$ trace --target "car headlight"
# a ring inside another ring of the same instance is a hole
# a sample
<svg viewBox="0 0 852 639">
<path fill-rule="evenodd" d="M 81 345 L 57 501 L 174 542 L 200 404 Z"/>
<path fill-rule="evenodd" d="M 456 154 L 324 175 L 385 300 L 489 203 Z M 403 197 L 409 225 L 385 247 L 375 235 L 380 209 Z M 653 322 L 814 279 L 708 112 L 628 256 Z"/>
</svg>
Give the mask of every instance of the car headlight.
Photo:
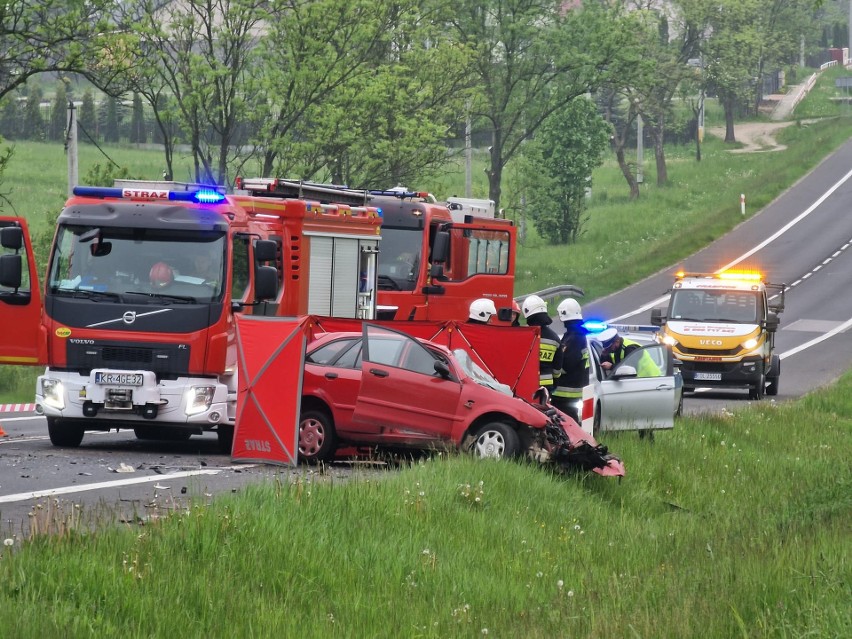
<svg viewBox="0 0 852 639">
<path fill-rule="evenodd" d="M 747 350 L 751 350 L 755 348 L 758 344 L 758 340 L 754 338 L 751 338 L 742 343 L 742 347 Z"/>
<path fill-rule="evenodd" d="M 193 415 L 204 412 L 210 408 L 214 397 L 215 390 L 215 386 L 196 386 L 190 388 L 187 393 L 185 413 L 188 415 Z"/>
<path fill-rule="evenodd" d="M 42 394 L 46 405 L 58 410 L 64 410 L 65 406 L 64 397 L 64 386 L 60 380 L 47 378 L 41 380 Z"/>
<path fill-rule="evenodd" d="M 677 344 L 677 340 L 673 337 L 669 335 L 665 335 L 662 339 L 662 342 L 667 345 L 671 346 L 675 346 Z"/>
</svg>

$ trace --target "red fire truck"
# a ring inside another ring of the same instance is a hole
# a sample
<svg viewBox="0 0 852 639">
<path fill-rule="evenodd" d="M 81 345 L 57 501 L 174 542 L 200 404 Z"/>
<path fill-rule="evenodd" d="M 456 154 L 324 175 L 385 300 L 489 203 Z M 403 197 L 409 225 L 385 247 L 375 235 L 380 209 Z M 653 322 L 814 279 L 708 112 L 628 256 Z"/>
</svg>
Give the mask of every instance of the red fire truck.
<svg viewBox="0 0 852 639">
<path fill-rule="evenodd" d="M 431 194 L 402 189 L 359 191 L 333 185 L 323 185 L 268 178 L 238 179 L 236 189 L 255 197 L 309 197 L 325 203 L 344 203 L 357 206 L 371 205 L 379 208 L 382 214 L 381 251 L 378 260 L 378 318 L 390 320 L 463 320 L 467 318 L 470 303 L 477 298 L 486 297 L 493 299 L 501 322 L 509 322 L 513 297 L 516 243 L 516 228 L 512 221 L 495 218 L 493 207 L 474 207 L 456 203 L 441 204 Z"/>
<path fill-rule="evenodd" d="M 198 185 L 123 181 L 112 188 L 77 187 L 58 218 L 43 294 L 39 289 L 34 257 L 24 219 L 0 217 L 0 363 L 48 365 L 37 381 L 36 408 L 46 416 L 51 441 L 56 446 L 78 447 L 86 430 L 134 429 L 137 438 L 180 439 L 215 429 L 222 449 L 230 453 L 236 409 L 236 314 L 291 316 L 312 314 L 371 319 L 376 315 L 375 285 L 381 221 L 377 207 L 274 196 L 274 180 L 265 196 L 227 195 L 218 189 Z"/>
</svg>

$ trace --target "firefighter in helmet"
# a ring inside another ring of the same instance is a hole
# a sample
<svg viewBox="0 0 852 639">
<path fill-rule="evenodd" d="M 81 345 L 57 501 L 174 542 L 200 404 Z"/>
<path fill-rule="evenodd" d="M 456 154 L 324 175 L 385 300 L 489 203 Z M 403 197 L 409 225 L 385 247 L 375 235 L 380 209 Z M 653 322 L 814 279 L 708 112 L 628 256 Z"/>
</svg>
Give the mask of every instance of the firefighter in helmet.
<svg viewBox="0 0 852 639">
<path fill-rule="evenodd" d="M 552 396 L 552 402 L 558 409 L 570 416 L 579 424 L 580 418 L 579 403 L 582 399 L 582 390 L 589 382 L 589 354 L 587 340 L 588 331 L 584 328 L 581 307 L 575 299 L 567 298 L 561 302 L 557 308 L 557 313 L 564 326 L 565 330 L 560 341 L 561 360 L 562 364 L 555 381 Z"/>
<path fill-rule="evenodd" d="M 475 300 L 470 304 L 469 311 L 468 323 L 484 324 L 488 324 L 492 316 L 496 315 L 497 310 L 493 300 L 485 298 L 480 298 Z"/>
<path fill-rule="evenodd" d="M 522 313 L 521 308 L 518 302 L 513 299 L 512 301 L 511 322 L 511 326 L 517 327 L 521 326 L 520 321 L 520 317 Z"/>
<path fill-rule="evenodd" d="M 547 305 L 540 296 L 530 295 L 524 301 L 522 305 L 522 311 L 528 326 L 536 326 L 540 328 L 539 379 L 540 385 L 550 393 L 553 391 L 555 371 L 562 369 L 561 354 L 559 347 L 559 337 L 550 326 L 552 320 L 547 311 Z"/>
</svg>

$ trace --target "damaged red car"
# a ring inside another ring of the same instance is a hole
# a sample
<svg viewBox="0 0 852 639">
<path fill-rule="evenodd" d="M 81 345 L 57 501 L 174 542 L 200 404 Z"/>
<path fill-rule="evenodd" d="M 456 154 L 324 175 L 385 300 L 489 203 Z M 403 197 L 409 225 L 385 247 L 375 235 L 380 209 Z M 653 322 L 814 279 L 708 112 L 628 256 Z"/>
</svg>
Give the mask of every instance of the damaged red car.
<svg viewBox="0 0 852 639">
<path fill-rule="evenodd" d="M 307 348 L 301 398 L 298 443 L 300 459 L 310 463 L 331 459 L 339 447 L 362 446 L 427 450 L 454 447 L 482 457 L 515 457 L 525 455 L 540 461 L 557 463 L 564 467 L 593 471 L 603 475 L 623 476 L 623 464 L 568 417 L 548 404 L 536 404 L 513 395 L 511 388 L 499 382 L 464 348 L 453 349 L 385 327 L 364 323 L 363 332 L 332 332 L 319 335 Z"/>
</svg>

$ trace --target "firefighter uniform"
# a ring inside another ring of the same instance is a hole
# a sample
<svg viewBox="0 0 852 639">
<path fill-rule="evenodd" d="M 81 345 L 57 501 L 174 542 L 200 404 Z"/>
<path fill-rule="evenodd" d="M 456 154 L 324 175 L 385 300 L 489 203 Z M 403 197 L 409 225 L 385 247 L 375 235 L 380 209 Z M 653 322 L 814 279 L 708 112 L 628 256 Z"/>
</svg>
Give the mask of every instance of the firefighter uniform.
<svg viewBox="0 0 852 639">
<path fill-rule="evenodd" d="M 582 326 L 582 321 L 569 321 L 564 323 L 566 329 L 559 346 L 562 353 L 561 369 L 556 371 L 557 375 L 552 394 L 554 406 L 571 417 L 580 424 L 580 415 L 576 405 L 577 401 L 581 400 L 583 388 L 589 383 L 589 353 L 586 336 L 587 332 Z"/>
</svg>

